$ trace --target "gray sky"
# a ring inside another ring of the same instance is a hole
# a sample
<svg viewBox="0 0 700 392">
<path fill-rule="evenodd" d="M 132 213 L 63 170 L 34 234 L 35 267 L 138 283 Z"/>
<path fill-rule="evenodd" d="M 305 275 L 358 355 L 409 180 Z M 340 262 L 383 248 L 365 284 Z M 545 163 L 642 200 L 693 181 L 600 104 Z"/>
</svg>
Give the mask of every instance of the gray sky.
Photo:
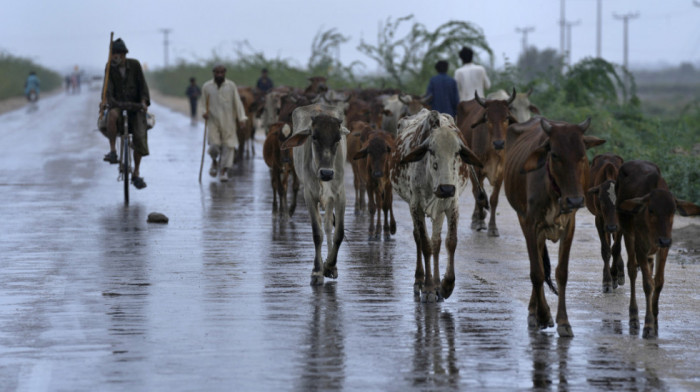
<svg viewBox="0 0 700 392">
<path fill-rule="evenodd" d="M 170 28 L 170 65 L 180 58 L 190 61 L 210 57 L 214 49 L 224 55 L 232 54 L 237 42 L 245 40 L 268 58 L 291 59 L 299 65 L 307 65 L 313 38 L 320 29 L 337 28 L 338 32 L 351 38 L 340 50 L 340 59 L 345 65 L 355 60 L 363 61 L 370 71 L 376 69 L 376 63 L 355 49 L 362 38 L 375 45 L 379 23 L 411 14 L 431 31 L 450 20 L 466 20 L 482 28 L 494 53 L 497 67 L 502 65 L 506 57 L 515 63 L 522 47 L 522 36 L 515 28 L 534 27 L 534 31 L 528 34 L 528 45 L 543 48 L 560 48 L 560 0 L 438 0 L 434 1 L 414 0 L 390 1 L 372 0 L 268 0 L 264 1 L 200 0 L 191 2 L 156 0 L 121 0 L 117 2 L 86 0 L 55 0 L 19 1 L 4 0 L 0 17 L 0 50 L 31 59 L 64 73 L 77 65 L 84 69 L 101 69 L 106 60 L 110 31 L 123 38 L 130 51 L 129 55 L 154 68 L 164 66 L 163 28 Z M 693 4 L 699 0 L 602 0 L 602 57 L 611 62 L 623 63 L 623 23 L 613 17 L 613 13 L 622 14 L 639 11 L 639 17 L 629 22 L 629 60 L 632 67 L 654 67 L 690 62 L 700 67 L 700 7 Z M 574 62 L 596 54 L 596 0 L 566 0 L 566 20 L 581 23 L 572 28 L 572 57 Z"/>
</svg>

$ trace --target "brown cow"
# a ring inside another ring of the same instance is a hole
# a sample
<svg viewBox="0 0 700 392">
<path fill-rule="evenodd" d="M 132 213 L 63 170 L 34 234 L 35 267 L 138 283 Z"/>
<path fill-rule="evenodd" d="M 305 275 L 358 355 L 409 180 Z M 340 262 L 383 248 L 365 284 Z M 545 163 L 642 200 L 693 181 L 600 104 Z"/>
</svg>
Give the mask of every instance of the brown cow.
<svg viewBox="0 0 700 392">
<path fill-rule="evenodd" d="M 370 223 L 369 230 L 370 239 L 379 240 L 382 229 L 380 208 L 384 213 L 384 235 L 386 240 L 391 239 L 390 234 L 396 234 L 396 224 L 393 212 L 393 194 L 391 182 L 389 177 L 390 171 L 390 155 L 395 148 L 395 142 L 392 135 L 382 130 L 372 130 L 368 135 L 362 149 L 353 155 L 353 160 L 360 162 L 362 166 L 360 172 L 363 181 L 366 185 L 369 202 Z M 376 228 L 374 222 L 375 210 L 377 213 Z"/>
<path fill-rule="evenodd" d="M 623 164 L 623 160 L 620 156 L 610 153 L 596 155 L 591 162 L 590 177 L 586 194 L 586 205 L 588 209 L 595 217 L 595 222 L 601 245 L 601 254 L 604 262 L 603 279 L 603 292 L 610 292 L 619 285 L 623 285 L 625 280 L 624 273 L 624 263 L 620 257 L 613 260 L 613 269 L 610 268 L 611 248 L 613 238 L 618 242 L 620 234 L 616 208 L 615 186 L 619 168 Z"/>
<path fill-rule="evenodd" d="M 270 130 L 263 144 L 263 159 L 270 169 L 271 183 L 273 190 L 273 212 L 278 212 L 277 201 L 277 196 L 279 195 L 281 213 L 288 213 L 291 217 L 295 211 L 297 200 L 297 195 L 299 188 L 299 181 L 294 168 L 292 153 L 291 149 L 281 150 L 281 145 L 288 139 L 292 132 L 290 125 L 282 122 L 278 122 L 270 126 Z M 287 192 L 289 179 L 290 175 L 292 179 L 292 199 L 291 206 L 287 207 Z"/>
<path fill-rule="evenodd" d="M 365 208 L 364 196 L 366 191 L 366 182 L 361 174 L 362 166 L 361 162 L 352 158 L 362 149 L 362 145 L 367 141 L 369 133 L 373 130 L 370 125 L 362 121 L 355 121 L 350 123 L 350 133 L 347 138 L 347 159 L 351 166 L 353 172 L 355 196 L 354 211 L 355 215 L 359 215 Z"/>
<path fill-rule="evenodd" d="M 314 76 L 307 79 L 311 84 L 304 89 L 303 95 L 310 99 L 310 100 L 316 97 L 320 94 L 325 93 L 328 89 L 326 84 L 327 78 L 319 76 Z"/>
<path fill-rule="evenodd" d="M 566 286 L 568 278 L 569 254 L 574 234 L 576 210 L 584 206 L 584 190 L 588 182 L 589 168 L 586 149 L 602 144 L 605 140 L 583 135 L 590 124 L 590 118 L 580 124 L 549 121 L 541 117 L 524 123 L 511 125 L 508 129 L 506 144 L 506 157 L 504 182 L 507 199 L 517 214 L 526 241 L 530 265 L 530 276 L 533 287 L 528 309 L 528 326 L 544 328 L 553 326 L 551 314 L 544 293 L 544 281 L 557 293 L 550 277 L 550 262 L 545 240 L 561 241 L 559 248 L 559 259 L 556 271 L 556 279 L 559 286 L 559 299 L 556 319 L 558 326 L 557 331 L 560 337 L 573 337 L 566 309 Z"/>
<path fill-rule="evenodd" d="M 350 125 L 355 121 L 362 121 L 372 125 L 371 108 L 370 104 L 363 100 L 358 98 L 353 97 L 349 100 L 347 109 L 345 111 L 345 120 L 348 125 Z"/>
<path fill-rule="evenodd" d="M 639 327 L 638 310 L 636 299 L 635 283 L 638 267 L 642 272 L 642 281 L 646 302 L 646 312 L 643 333 L 643 338 L 652 338 L 658 336 L 659 296 L 664 284 L 664 272 L 666 260 L 672 241 L 672 229 L 675 210 L 684 216 L 700 215 L 700 207 L 692 203 L 676 199 L 672 194 L 657 165 L 648 161 L 635 160 L 626 162 L 621 166 L 618 174 L 616 195 L 619 220 L 628 256 L 628 272 L 630 280 L 630 333 L 638 333 Z M 619 247 L 613 247 L 613 257 L 619 256 Z"/>
<path fill-rule="evenodd" d="M 488 179 L 493 188 L 490 197 L 490 219 L 487 232 L 489 236 L 498 237 L 499 233 L 496 223 L 496 211 L 498 204 L 501 187 L 503 183 L 505 132 L 509 125 L 517 122 L 510 112 L 509 107 L 516 95 L 515 88 L 508 100 L 489 100 L 485 101 L 475 92 L 475 99 L 470 101 L 463 101 L 458 104 L 457 112 L 458 126 L 469 146 L 485 167 L 475 169 L 476 177 L 472 182 L 472 191 L 476 201 L 472 217 L 471 229 L 479 231 L 487 229 L 485 222 L 487 204 L 484 199 L 483 188 L 484 178 Z"/>
<path fill-rule="evenodd" d="M 239 86 L 238 90 L 247 118 L 248 118 L 243 127 L 237 128 L 237 134 L 239 143 L 238 150 L 239 153 L 235 155 L 237 163 L 242 157 L 244 151 L 247 157 L 254 156 L 255 155 L 254 142 L 254 131 L 255 129 L 253 121 L 257 110 L 256 104 L 257 100 L 253 88 L 249 87 Z M 246 144 L 248 147 L 246 150 Z"/>
</svg>

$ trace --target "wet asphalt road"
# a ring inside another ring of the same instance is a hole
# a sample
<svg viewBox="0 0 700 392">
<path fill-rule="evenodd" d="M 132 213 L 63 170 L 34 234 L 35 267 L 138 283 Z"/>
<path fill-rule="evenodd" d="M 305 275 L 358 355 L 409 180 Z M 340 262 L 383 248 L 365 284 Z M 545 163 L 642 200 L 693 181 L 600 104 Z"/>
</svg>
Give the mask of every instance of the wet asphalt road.
<svg viewBox="0 0 700 392">
<path fill-rule="evenodd" d="M 591 214 L 580 209 L 571 259 L 568 306 L 575 339 L 560 339 L 554 330 L 528 331 L 526 317 L 530 288 L 528 256 L 514 213 L 503 196 L 499 210 L 500 239 L 470 231 L 471 193 L 462 195 L 455 291 L 450 299 L 438 304 L 417 304 L 412 293 L 415 251 L 407 204 L 395 197 L 398 231 L 391 241 L 367 241 L 368 216 L 354 216 L 351 169 L 347 166 L 347 239 L 339 250 L 339 278 L 320 287 L 309 287 L 313 250 L 309 218 L 303 204 L 291 220 L 271 214 L 272 193 L 259 142 L 256 156 L 239 164 L 225 185 L 205 176 L 201 185 L 197 184 L 203 127 L 191 128 L 188 118 L 154 104 L 157 124 L 148 136 L 152 155 L 144 159 L 142 173 L 149 187 L 139 191 L 132 187 L 130 206 L 125 207 L 116 168 L 101 161 L 108 143 L 95 129 L 98 93 L 45 98 L 33 114 L 24 109 L 0 116 L 0 230 L 0 266 L 0 391 L 293 391 L 614 390 L 700 390 L 700 295 L 697 289 L 700 263 L 671 250 L 661 302 L 659 339 L 645 340 L 628 332 L 629 283 L 610 294 L 601 293 L 602 264 Z M 147 214 L 156 211 L 169 215 L 169 225 L 147 224 Z M 557 297 L 546 292 L 554 316 Z M 548 243 L 552 255 L 558 246 Z"/>
</svg>

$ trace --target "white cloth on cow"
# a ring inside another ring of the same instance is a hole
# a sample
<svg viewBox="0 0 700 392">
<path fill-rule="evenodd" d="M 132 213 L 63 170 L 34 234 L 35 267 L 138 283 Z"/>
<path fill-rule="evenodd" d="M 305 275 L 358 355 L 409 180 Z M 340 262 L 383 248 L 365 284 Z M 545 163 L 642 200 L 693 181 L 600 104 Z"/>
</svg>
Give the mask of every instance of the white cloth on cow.
<svg viewBox="0 0 700 392">
<path fill-rule="evenodd" d="M 455 72 L 455 79 L 457 82 L 460 100 L 461 101 L 468 101 L 473 100 L 475 91 L 483 98 L 484 96 L 484 90 L 489 89 L 491 84 L 485 69 L 483 66 L 470 63 L 468 63 L 459 68 Z"/>
<path fill-rule="evenodd" d="M 202 88 L 203 99 L 199 101 L 208 107 L 203 110 L 209 114 L 207 122 L 209 153 L 214 160 L 221 154 L 220 168 L 229 168 L 233 165 L 234 149 L 238 147 L 237 126 L 237 121 L 244 122 L 247 118 L 236 84 L 226 78 L 219 88 L 213 79 L 206 82 Z"/>
<path fill-rule="evenodd" d="M 313 117 L 324 114 L 338 119 L 342 121 L 344 120 L 344 112 L 342 107 L 336 105 L 316 104 L 304 106 L 295 109 L 292 114 L 293 130 L 293 134 L 312 128 L 311 127 Z M 342 128 L 346 133 L 350 133 L 343 125 Z"/>
</svg>

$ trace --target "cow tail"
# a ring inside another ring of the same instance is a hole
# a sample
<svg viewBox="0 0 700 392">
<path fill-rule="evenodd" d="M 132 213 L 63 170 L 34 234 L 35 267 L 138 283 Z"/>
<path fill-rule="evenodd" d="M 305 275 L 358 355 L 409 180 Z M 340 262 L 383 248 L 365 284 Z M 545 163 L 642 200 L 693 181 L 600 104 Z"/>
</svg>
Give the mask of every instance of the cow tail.
<svg viewBox="0 0 700 392">
<path fill-rule="evenodd" d="M 544 269 L 545 281 L 550 288 L 554 294 L 558 295 L 558 291 L 556 286 L 554 282 L 552 281 L 551 276 L 551 265 L 546 244 L 543 248 L 542 260 Z"/>
</svg>

